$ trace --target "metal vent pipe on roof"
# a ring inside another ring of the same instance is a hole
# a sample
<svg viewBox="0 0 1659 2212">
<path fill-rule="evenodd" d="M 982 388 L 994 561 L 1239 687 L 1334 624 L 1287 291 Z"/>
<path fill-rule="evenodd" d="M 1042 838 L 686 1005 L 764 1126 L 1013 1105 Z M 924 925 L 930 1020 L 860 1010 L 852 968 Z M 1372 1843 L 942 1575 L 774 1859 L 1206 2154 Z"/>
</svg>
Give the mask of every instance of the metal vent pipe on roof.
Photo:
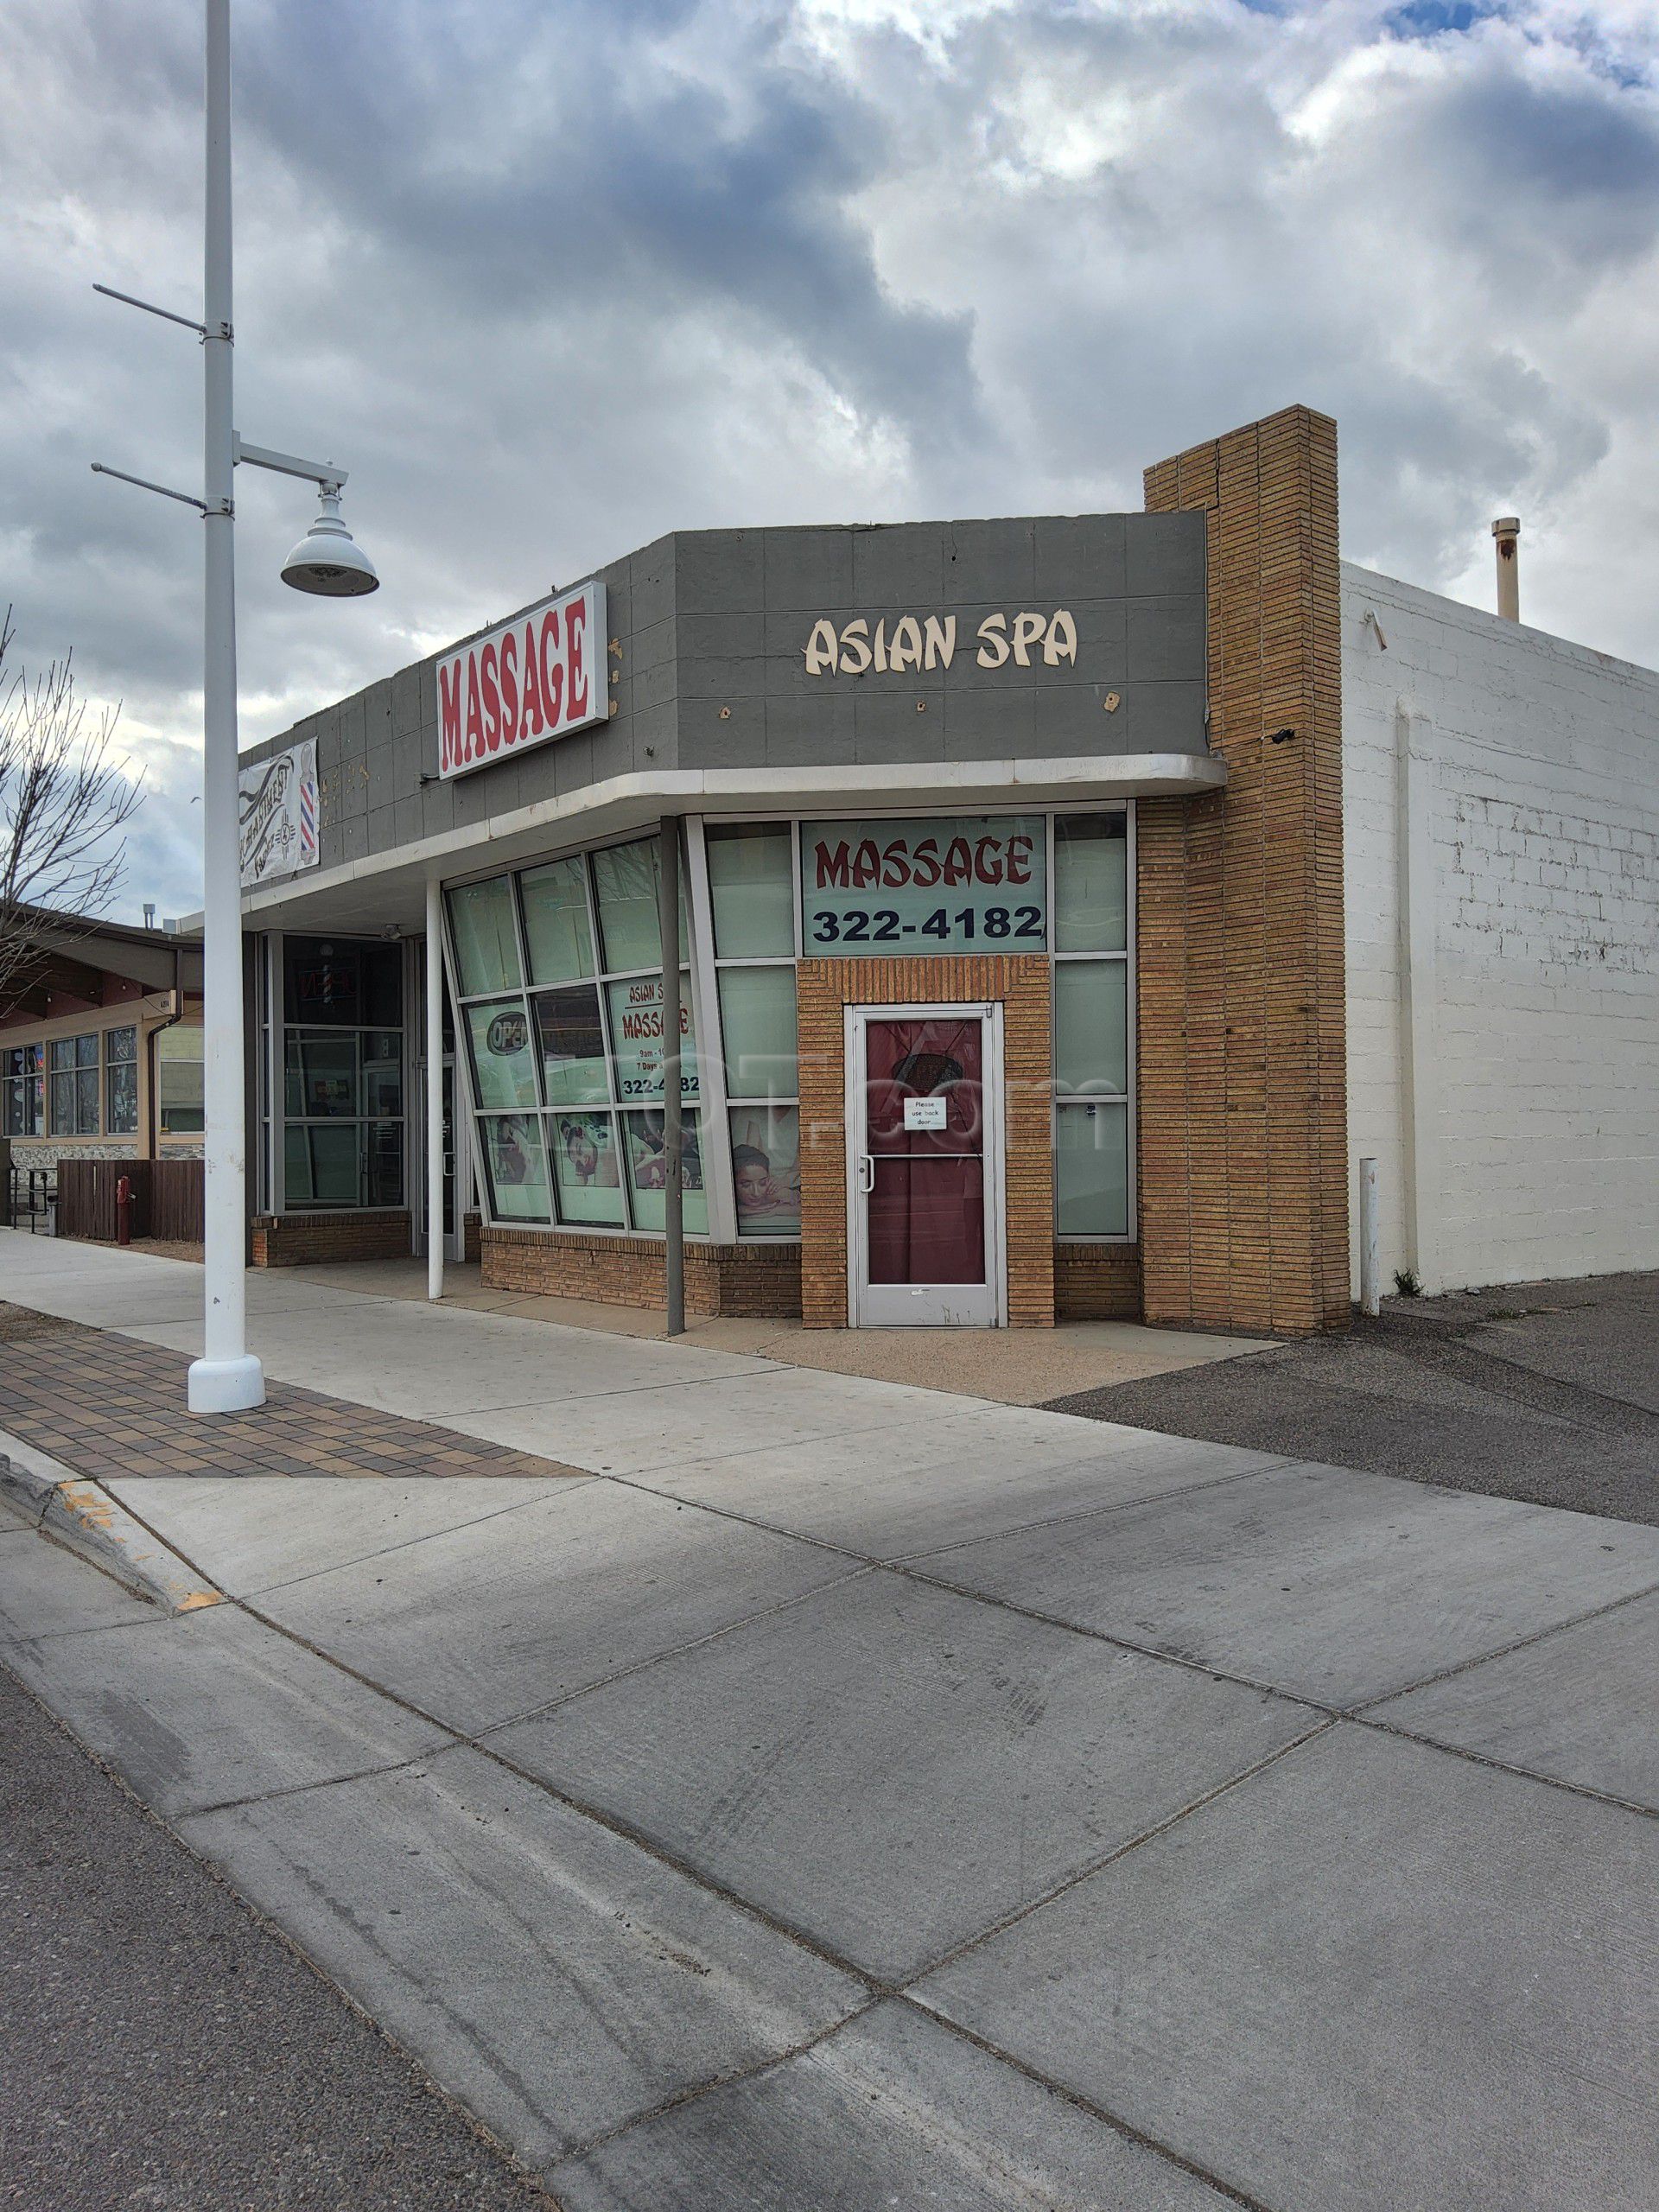
<svg viewBox="0 0 1659 2212">
<path fill-rule="evenodd" d="M 1497 609 L 1499 618 L 1516 622 L 1520 620 L 1518 580 L 1518 539 L 1521 525 L 1518 518 L 1506 517 L 1494 519 L 1491 524 L 1497 555 Z"/>
</svg>

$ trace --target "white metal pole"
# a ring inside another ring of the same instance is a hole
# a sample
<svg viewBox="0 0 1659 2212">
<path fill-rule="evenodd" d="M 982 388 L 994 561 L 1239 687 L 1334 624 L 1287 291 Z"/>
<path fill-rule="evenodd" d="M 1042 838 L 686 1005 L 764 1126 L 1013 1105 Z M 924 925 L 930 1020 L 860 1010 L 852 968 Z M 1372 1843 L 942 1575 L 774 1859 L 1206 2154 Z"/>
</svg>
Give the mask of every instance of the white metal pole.
<svg viewBox="0 0 1659 2212">
<path fill-rule="evenodd" d="M 188 1403 L 193 1412 L 209 1414 L 246 1410 L 264 1402 L 264 1370 L 245 1345 L 245 1114 L 234 589 L 231 139 L 229 0 L 206 0 L 206 175 L 204 270 L 204 881 L 205 1355 L 188 1370 Z"/>
<path fill-rule="evenodd" d="M 443 1206 L 444 1167 L 442 1114 L 442 960 L 441 931 L 441 890 L 436 878 L 425 885 L 425 1039 L 426 1058 L 425 1110 L 428 1270 L 428 1298 L 435 1302 L 443 1297 L 445 1245 L 448 1226 Z"/>
<path fill-rule="evenodd" d="M 1375 1158 L 1363 1158 L 1359 1162 L 1360 1306 L 1366 1315 L 1375 1317 L 1380 1313 L 1380 1255 L 1378 1205 L 1377 1162 Z"/>
<path fill-rule="evenodd" d="M 662 955 L 664 1203 L 665 1334 L 673 1338 L 684 1331 L 682 1073 L 678 822 L 667 815 L 660 819 L 659 929 Z"/>
</svg>

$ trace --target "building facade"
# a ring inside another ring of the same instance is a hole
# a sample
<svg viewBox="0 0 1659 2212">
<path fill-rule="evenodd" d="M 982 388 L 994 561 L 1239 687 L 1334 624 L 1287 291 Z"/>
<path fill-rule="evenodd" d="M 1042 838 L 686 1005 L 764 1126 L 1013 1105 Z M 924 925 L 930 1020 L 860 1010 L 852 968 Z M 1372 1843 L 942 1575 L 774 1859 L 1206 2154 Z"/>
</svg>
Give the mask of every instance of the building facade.
<svg viewBox="0 0 1659 2212">
<path fill-rule="evenodd" d="M 1383 1081 L 1375 928 L 1352 901 L 1382 864 L 1369 817 L 1359 865 L 1345 854 L 1344 708 L 1363 576 L 1339 567 L 1335 426 L 1298 407 L 1150 467 L 1142 513 L 674 534 L 315 716 L 248 758 L 251 793 L 288 763 L 312 850 L 245 891 L 254 1047 L 249 1081 L 256 1260 L 266 1263 L 423 1249 L 428 1049 L 443 1062 L 444 1249 L 480 1260 L 486 1283 L 635 1305 L 663 1300 L 664 1185 L 681 1178 L 690 1311 L 802 1317 L 810 1325 L 1041 1325 L 1087 1316 L 1301 1334 L 1347 1323 L 1355 1144 L 1402 1168 L 1375 1126 L 1391 1109 L 1348 1096 L 1348 1032 L 1358 1021 L 1368 1080 Z M 666 1158 L 659 877 L 664 834 L 680 858 L 682 1156 Z M 443 963 L 442 1034 L 423 1033 L 427 961 Z"/>
<path fill-rule="evenodd" d="M 0 1134 L 17 1169 L 50 1170 L 72 1159 L 146 1160 L 200 1157 L 203 1128 L 200 947 L 164 931 L 35 913 L 29 917 L 29 958 L 0 1008 Z"/>
</svg>

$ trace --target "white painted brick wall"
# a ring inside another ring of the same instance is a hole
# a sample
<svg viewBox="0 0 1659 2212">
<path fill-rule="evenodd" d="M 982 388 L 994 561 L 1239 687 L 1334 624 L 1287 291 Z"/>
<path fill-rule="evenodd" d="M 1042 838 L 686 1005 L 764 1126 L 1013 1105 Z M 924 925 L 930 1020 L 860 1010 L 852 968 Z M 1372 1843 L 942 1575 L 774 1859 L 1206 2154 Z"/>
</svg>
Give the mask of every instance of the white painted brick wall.
<svg viewBox="0 0 1659 2212">
<path fill-rule="evenodd" d="M 1402 1046 L 1401 777 L 1396 712 L 1401 702 L 1426 718 L 1418 741 L 1430 754 L 1436 1047 L 1428 1086 L 1439 1140 L 1438 1282 L 1444 1288 L 1659 1266 L 1659 675 L 1344 563 L 1342 577 L 1344 817 L 1351 1174 L 1365 1154 L 1379 1160 L 1383 1289 L 1408 1260 L 1404 1065 Z M 1388 645 L 1382 650 L 1366 615 L 1374 613 Z"/>
</svg>

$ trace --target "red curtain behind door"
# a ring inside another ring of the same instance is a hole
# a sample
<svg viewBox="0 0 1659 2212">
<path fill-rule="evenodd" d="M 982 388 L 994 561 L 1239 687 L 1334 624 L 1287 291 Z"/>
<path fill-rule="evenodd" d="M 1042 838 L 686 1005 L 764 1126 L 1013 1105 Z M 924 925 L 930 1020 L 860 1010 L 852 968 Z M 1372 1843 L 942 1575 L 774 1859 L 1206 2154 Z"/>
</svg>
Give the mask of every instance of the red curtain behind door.
<svg viewBox="0 0 1659 2212">
<path fill-rule="evenodd" d="M 874 1185 L 867 1199 L 869 1278 L 872 1283 L 969 1284 L 985 1281 L 982 1020 L 976 1016 L 965 1020 L 870 1020 L 866 1027 L 866 1106 L 868 1145 L 874 1163 Z M 904 1102 L 920 1098 L 943 1098 L 946 1125 L 939 1130 L 906 1129 Z"/>
</svg>

